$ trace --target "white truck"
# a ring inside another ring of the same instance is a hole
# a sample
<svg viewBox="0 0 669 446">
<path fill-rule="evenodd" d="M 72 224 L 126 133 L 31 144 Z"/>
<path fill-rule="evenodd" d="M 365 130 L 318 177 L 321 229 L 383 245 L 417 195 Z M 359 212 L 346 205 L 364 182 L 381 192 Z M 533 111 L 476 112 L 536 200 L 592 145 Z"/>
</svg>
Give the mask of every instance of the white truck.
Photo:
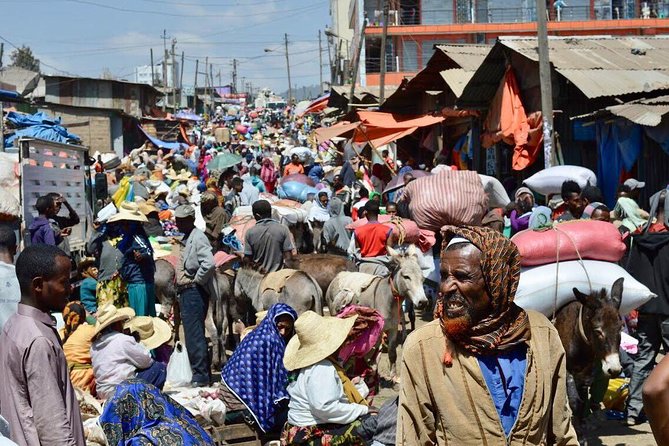
<svg viewBox="0 0 669 446">
<path fill-rule="evenodd" d="M 76 258 L 81 256 L 92 224 L 91 187 L 90 172 L 86 163 L 88 156 L 88 148 L 80 146 L 30 138 L 23 138 L 18 141 L 18 168 L 15 172 L 19 175 L 18 190 L 20 209 L 21 248 L 30 244 L 30 236 L 27 229 L 37 215 L 34 205 L 38 197 L 54 192 L 62 194 L 79 216 L 80 222 L 72 228 L 71 234 L 68 238 L 70 251 Z M 67 210 L 64 205 L 61 214 L 66 216 Z"/>
</svg>

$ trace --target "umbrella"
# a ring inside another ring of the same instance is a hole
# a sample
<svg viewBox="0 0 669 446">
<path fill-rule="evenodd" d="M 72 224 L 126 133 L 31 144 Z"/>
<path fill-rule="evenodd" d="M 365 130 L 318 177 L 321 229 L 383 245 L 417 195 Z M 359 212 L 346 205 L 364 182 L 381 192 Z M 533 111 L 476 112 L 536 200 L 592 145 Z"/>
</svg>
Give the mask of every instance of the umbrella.
<svg viewBox="0 0 669 446">
<path fill-rule="evenodd" d="M 241 162 L 243 158 L 239 155 L 231 153 L 224 152 L 220 153 L 210 161 L 207 164 L 207 170 L 224 170 L 234 166 Z"/>
<path fill-rule="evenodd" d="M 294 182 L 298 182 L 312 187 L 315 186 L 315 182 L 309 177 L 303 174 L 294 174 L 283 177 L 280 182 L 282 184 L 293 181 Z"/>
<path fill-rule="evenodd" d="M 396 175 L 387 185 L 383 192 L 383 193 L 387 193 L 395 191 L 404 187 L 404 181 L 403 176 Z M 407 173 L 412 173 L 415 179 L 431 175 L 431 173 L 420 170 L 413 170 Z"/>
</svg>

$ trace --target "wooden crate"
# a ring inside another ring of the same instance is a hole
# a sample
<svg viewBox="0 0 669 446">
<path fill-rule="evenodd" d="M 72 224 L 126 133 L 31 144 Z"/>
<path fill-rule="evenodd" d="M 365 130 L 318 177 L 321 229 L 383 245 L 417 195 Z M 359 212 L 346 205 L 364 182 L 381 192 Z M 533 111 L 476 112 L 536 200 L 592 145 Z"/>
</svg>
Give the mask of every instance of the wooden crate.
<svg viewBox="0 0 669 446">
<path fill-rule="evenodd" d="M 262 446 L 262 443 L 257 433 L 246 424 L 242 422 L 242 423 L 227 425 L 211 429 L 210 433 L 216 445 L 252 446 Z"/>
</svg>

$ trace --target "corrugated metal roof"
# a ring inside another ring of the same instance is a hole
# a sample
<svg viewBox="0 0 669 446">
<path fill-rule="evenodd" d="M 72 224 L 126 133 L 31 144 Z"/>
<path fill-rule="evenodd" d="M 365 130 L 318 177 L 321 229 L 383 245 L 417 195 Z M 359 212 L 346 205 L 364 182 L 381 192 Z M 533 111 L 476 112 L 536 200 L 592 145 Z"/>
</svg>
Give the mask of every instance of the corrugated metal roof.
<svg viewBox="0 0 669 446">
<path fill-rule="evenodd" d="M 454 93 L 456 97 L 460 97 L 464 89 L 467 84 L 471 79 L 476 72 L 472 70 L 458 69 L 451 69 L 449 70 L 445 70 L 440 73 L 442 77 L 446 83 Z"/>
<path fill-rule="evenodd" d="M 664 115 L 669 114 L 669 96 L 662 96 L 656 98 L 639 100 L 617 105 L 607 107 L 585 115 L 574 117 L 571 119 L 581 119 L 587 121 L 593 121 L 599 119 L 606 119 L 612 115 L 624 118 L 634 123 L 646 126 L 654 127 L 660 124 Z"/>
<path fill-rule="evenodd" d="M 562 75 L 576 86 L 586 97 L 591 98 L 614 95 L 621 95 L 635 93 L 641 93 L 664 89 L 669 89 L 669 71 L 659 70 L 654 71 L 650 70 L 612 70 L 600 69 L 590 70 L 559 69 L 555 70 Z"/>
<path fill-rule="evenodd" d="M 550 61 L 556 69 L 579 69 L 642 70 L 669 69 L 669 37 L 615 37 L 603 36 L 596 37 L 549 38 L 549 47 Z M 533 60 L 538 61 L 538 51 L 536 38 L 517 38 L 501 37 L 500 42 L 505 46 Z"/>
<path fill-rule="evenodd" d="M 435 45 L 435 49 L 440 50 L 450 58 L 463 69 L 473 71 L 479 68 L 479 67 L 493 46 L 488 45 L 474 45 L 470 44 L 456 45 L 438 44 L 440 45 Z"/>
</svg>

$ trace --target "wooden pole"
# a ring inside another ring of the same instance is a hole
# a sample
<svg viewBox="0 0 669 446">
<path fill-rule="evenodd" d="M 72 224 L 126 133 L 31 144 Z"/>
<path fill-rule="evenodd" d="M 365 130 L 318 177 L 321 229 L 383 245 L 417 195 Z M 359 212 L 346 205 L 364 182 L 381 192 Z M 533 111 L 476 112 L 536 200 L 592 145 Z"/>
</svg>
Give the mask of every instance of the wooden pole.
<svg viewBox="0 0 669 446">
<path fill-rule="evenodd" d="M 320 85 L 320 96 L 322 96 L 324 91 L 323 88 L 323 73 L 322 52 L 322 43 L 321 36 L 321 32 L 320 28 L 318 32 L 319 50 L 319 63 Z"/>
<path fill-rule="evenodd" d="M 180 107 L 183 102 L 183 82 L 184 62 L 184 55 L 185 57 L 184 51 L 182 51 L 181 60 L 181 64 L 179 80 L 179 103 Z"/>
<path fill-rule="evenodd" d="M 286 32 L 284 36 L 285 46 L 285 54 L 287 67 L 288 89 L 288 105 L 290 106 L 292 98 L 292 88 L 290 70 L 289 54 L 288 49 L 288 39 L 287 34 Z"/>
<path fill-rule="evenodd" d="M 537 0 L 536 2 L 538 47 L 541 101 L 543 125 L 543 139 L 545 162 L 545 168 L 549 168 L 555 164 L 554 136 L 553 131 L 553 109 L 552 96 L 551 73 L 548 43 L 547 28 L 546 5 L 545 0 Z"/>
<path fill-rule="evenodd" d="M 197 86 L 198 76 L 199 64 L 199 60 L 196 59 L 195 73 L 194 86 L 194 90 L 193 109 L 196 114 L 197 112 Z"/>
<path fill-rule="evenodd" d="M 155 82 L 154 63 L 153 50 L 151 47 L 150 51 L 150 55 L 151 71 L 151 85 L 154 86 L 155 86 Z"/>
<path fill-rule="evenodd" d="M 362 25 L 359 39 L 356 54 L 357 54 L 353 74 L 351 80 L 351 84 L 350 95 L 348 105 L 348 111 L 350 111 L 354 108 L 352 106 L 354 99 L 355 91 L 355 87 L 359 69 L 361 53 L 364 42 L 364 35 L 366 28 L 366 18 L 364 18 Z"/>
</svg>

